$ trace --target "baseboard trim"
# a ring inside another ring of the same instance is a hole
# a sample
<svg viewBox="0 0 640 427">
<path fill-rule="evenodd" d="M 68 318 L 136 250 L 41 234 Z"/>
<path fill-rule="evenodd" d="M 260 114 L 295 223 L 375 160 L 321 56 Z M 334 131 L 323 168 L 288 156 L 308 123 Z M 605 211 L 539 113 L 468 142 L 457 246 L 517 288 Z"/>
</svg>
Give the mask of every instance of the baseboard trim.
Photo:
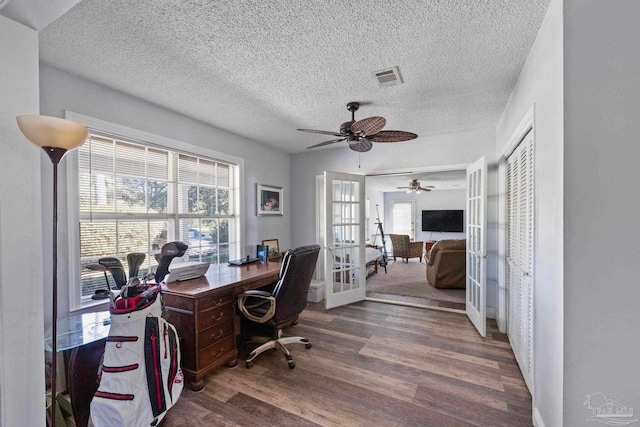
<svg viewBox="0 0 640 427">
<path fill-rule="evenodd" d="M 533 423 L 534 427 L 545 427 L 545 423 L 544 423 L 541 415 L 537 407 L 533 407 Z"/>
<path fill-rule="evenodd" d="M 451 309 L 453 308 L 440 307 L 414 303 L 397 301 L 375 298 L 368 297 L 364 299 L 367 301 L 376 302 L 409 307 L 427 309 L 431 310 L 447 312 L 459 314 L 466 314 L 465 310 Z"/>
<path fill-rule="evenodd" d="M 497 311 L 495 308 L 491 307 L 487 307 L 486 310 L 486 317 L 492 319 L 497 319 Z"/>
</svg>

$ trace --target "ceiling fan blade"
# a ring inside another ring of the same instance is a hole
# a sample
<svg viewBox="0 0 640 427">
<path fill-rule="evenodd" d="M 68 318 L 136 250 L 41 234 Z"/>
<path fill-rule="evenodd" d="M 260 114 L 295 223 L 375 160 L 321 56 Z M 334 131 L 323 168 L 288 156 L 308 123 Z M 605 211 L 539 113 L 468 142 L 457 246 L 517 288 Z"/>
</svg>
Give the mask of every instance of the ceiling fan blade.
<svg viewBox="0 0 640 427">
<path fill-rule="evenodd" d="M 349 144 L 349 148 L 354 151 L 361 152 L 365 152 L 370 151 L 373 145 L 369 140 L 363 138 L 358 142 Z"/>
<path fill-rule="evenodd" d="M 308 129 L 297 129 L 295 130 L 306 132 L 320 134 L 336 136 L 344 136 L 340 133 L 328 131 L 325 131 Z"/>
<path fill-rule="evenodd" d="M 345 138 L 341 138 L 339 139 L 331 140 L 322 142 L 311 146 L 307 147 L 307 149 L 315 148 L 343 141 L 345 140 Z"/>
<path fill-rule="evenodd" d="M 418 189 L 425 192 L 428 192 L 433 191 L 431 189 L 422 187 L 419 187 Z"/>
<path fill-rule="evenodd" d="M 352 133 L 363 136 L 378 134 L 386 124 L 386 120 L 382 117 L 378 116 L 374 116 L 360 120 L 355 122 L 351 125 L 351 129 Z"/>
<path fill-rule="evenodd" d="M 414 133 L 402 131 L 389 130 L 385 131 L 381 131 L 369 137 L 370 140 L 375 142 L 388 143 L 405 141 L 414 139 L 418 137 L 418 135 Z"/>
</svg>

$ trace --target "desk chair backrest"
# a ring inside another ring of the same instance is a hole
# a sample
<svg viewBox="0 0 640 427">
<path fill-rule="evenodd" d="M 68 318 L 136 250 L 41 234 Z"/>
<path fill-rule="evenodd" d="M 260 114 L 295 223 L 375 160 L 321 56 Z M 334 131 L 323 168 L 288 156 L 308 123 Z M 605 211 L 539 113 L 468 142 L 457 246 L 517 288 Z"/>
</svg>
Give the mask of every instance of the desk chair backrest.
<svg viewBox="0 0 640 427">
<path fill-rule="evenodd" d="M 272 294 L 276 299 L 276 310 L 274 316 L 275 323 L 282 323 L 299 315 L 306 307 L 309 288 L 316 265 L 317 260 L 320 249 L 320 245 L 308 245 L 288 251 L 283 257 L 279 281 L 274 289 Z"/>
</svg>

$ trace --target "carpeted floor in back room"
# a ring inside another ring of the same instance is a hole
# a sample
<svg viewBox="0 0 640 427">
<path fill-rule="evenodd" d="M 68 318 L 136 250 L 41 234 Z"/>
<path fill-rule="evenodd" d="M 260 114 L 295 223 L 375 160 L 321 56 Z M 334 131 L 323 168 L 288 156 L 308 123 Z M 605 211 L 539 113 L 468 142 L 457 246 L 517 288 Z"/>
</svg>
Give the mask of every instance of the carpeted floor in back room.
<svg viewBox="0 0 640 427">
<path fill-rule="evenodd" d="M 392 257 L 388 262 L 386 275 L 383 267 L 378 268 L 378 273 L 371 276 L 366 280 L 367 297 L 398 301 L 431 306 L 458 309 L 465 310 L 465 289 L 437 289 L 430 285 L 426 278 L 426 268 L 425 261 L 421 262 L 416 259 L 410 259 L 408 263 L 400 260 L 394 261 Z"/>
</svg>

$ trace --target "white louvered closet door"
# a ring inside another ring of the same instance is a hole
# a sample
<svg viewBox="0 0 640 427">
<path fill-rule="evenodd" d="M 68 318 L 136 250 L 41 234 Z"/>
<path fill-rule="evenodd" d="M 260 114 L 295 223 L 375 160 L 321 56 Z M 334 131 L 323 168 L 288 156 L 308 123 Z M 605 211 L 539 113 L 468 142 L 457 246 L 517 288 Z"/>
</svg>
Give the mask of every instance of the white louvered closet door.
<svg viewBox="0 0 640 427">
<path fill-rule="evenodd" d="M 525 380 L 531 392 L 533 383 L 533 338 L 534 312 L 533 308 L 534 286 L 533 256 L 534 232 L 534 148 L 532 132 L 529 132 L 507 159 L 507 323 L 507 332 L 515 355 Z"/>
</svg>

